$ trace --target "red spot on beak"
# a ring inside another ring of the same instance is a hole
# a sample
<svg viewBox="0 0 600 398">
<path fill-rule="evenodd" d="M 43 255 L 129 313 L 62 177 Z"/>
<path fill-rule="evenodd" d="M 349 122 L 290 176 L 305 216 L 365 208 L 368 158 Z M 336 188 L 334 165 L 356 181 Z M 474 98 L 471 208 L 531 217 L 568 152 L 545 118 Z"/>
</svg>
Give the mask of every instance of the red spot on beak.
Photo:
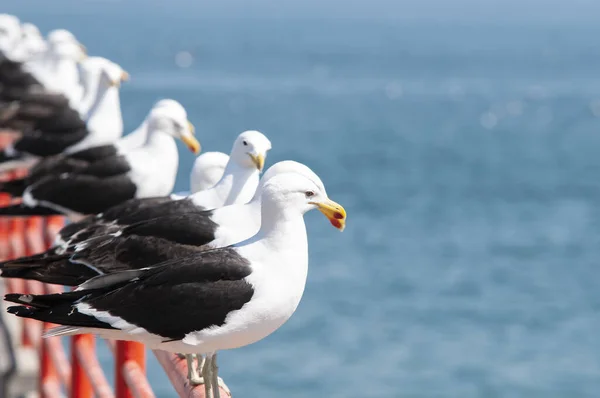
<svg viewBox="0 0 600 398">
<path fill-rule="evenodd" d="M 344 217 L 341 213 L 337 212 L 335 212 L 334 215 L 335 219 L 343 219 Z"/>
<path fill-rule="evenodd" d="M 339 229 L 340 227 L 341 229 L 341 222 L 336 219 L 330 219 L 330 223 L 335 227 Z"/>
</svg>

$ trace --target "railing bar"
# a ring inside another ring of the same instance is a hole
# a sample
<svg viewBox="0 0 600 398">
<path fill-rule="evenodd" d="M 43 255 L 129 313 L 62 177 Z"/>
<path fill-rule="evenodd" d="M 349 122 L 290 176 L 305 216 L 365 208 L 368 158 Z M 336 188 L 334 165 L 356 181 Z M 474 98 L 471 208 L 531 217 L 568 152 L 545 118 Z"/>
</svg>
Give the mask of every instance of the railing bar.
<svg viewBox="0 0 600 398">
<path fill-rule="evenodd" d="M 187 368 L 183 364 L 183 368 L 180 363 L 177 363 L 174 355 L 161 350 L 153 350 L 153 352 L 159 363 L 160 363 L 176 391 L 180 397 L 195 398 L 204 398 L 204 389 L 193 389 L 187 382 L 185 374 Z"/>
<path fill-rule="evenodd" d="M 43 394 L 43 398 L 65 398 L 65 397 L 61 389 L 60 383 L 54 378 L 49 379 L 44 381 L 41 387 Z"/>
<path fill-rule="evenodd" d="M 71 371 L 68 359 L 60 338 L 56 337 L 49 338 L 45 339 L 52 363 L 57 372 L 61 382 L 69 392 L 70 391 L 71 379 Z"/>
<path fill-rule="evenodd" d="M 156 398 L 143 371 L 135 361 L 129 360 L 124 363 L 121 370 L 127 385 L 135 398 Z"/>
<path fill-rule="evenodd" d="M 26 339 L 27 344 L 24 342 L 21 343 L 25 347 L 32 347 L 36 349 L 39 349 L 42 332 L 43 326 L 41 323 L 30 319 L 23 319 L 22 327 L 24 332 L 23 335 L 24 340 Z"/>
<path fill-rule="evenodd" d="M 116 344 L 114 340 L 103 339 L 107 346 L 109 348 L 113 355 L 116 355 Z"/>
<path fill-rule="evenodd" d="M 79 340 L 73 347 L 76 353 L 78 360 L 91 383 L 96 398 L 113 398 L 114 395 L 105 375 L 99 363 L 94 349 L 88 341 L 84 340 Z"/>
<path fill-rule="evenodd" d="M 187 378 L 187 365 L 186 361 L 173 354 L 159 350 L 153 350 L 153 352 L 159 363 L 160 363 L 176 391 L 180 397 L 191 398 L 204 398 L 204 386 L 196 386 L 194 387 L 189 384 Z M 221 388 L 221 397 L 228 397 L 232 396 L 228 392 Z"/>
</svg>

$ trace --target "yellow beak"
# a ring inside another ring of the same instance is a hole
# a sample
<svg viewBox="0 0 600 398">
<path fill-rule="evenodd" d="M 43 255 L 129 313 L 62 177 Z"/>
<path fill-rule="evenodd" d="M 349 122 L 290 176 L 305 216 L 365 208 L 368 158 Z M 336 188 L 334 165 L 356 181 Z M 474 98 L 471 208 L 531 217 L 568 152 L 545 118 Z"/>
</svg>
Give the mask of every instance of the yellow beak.
<svg viewBox="0 0 600 398">
<path fill-rule="evenodd" d="M 121 75 L 119 79 L 111 82 L 111 86 L 114 87 L 118 87 L 122 84 L 121 83 L 126 81 L 129 80 L 130 76 L 129 75 L 126 71 L 122 71 Z"/>
<path fill-rule="evenodd" d="M 252 161 L 255 165 L 259 171 L 262 171 L 264 167 L 265 160 L 265 156 L 261 154 L 257 155 L 249 154 L 250 158 L 251 156 Z"/>
<path fill-rule="evenodd" d="M 197 154 L 200 152 L 201 146 L 198 140 L 192 135 L 185 134 L 187 135 L 181 135 L 181 140 L 185 143 L 189 150 L 195 154 Z"/>
<path fill-rule="evenodd" d="M 188 127 L 192 135 L 196 134 L 195 133 L 195 128 L 193 124 L 189 121 L 188 122 Z"/>
<path fill-rule="evenodd" d="M 324 202 L 312 202 L 310 203 L 316 205 L 319 210 L 327 217 L 332 225 L 341 231 L 343 231 L 345 227 L 346 216 L 346 212 L 344 208 L 339 204 L 329 199 Z"/>
</svg>

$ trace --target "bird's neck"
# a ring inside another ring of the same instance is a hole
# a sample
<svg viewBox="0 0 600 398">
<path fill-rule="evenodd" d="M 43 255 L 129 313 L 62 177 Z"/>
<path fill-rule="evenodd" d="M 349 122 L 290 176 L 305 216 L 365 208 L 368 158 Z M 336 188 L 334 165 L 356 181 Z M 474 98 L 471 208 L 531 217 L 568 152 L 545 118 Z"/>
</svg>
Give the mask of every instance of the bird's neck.
<svg viewBox="0 0 600 398">
<path fill-rule="evenodd" d="M 81 99 L 82 89 L 80 85 L 79 86 L 77 65 L 72 59 L 59 58 L 55 58 L 51 65 L 51 69 L 52 77 L 50 81 L 51 88 L 61 92 L 68 98 L 72 105 L 76 105 Z"/>
<path fill-rule="evenodd" d="M 147 133 L 148 129 L 148 125 L 147 120 L 144 120 L 140 126 L 135 130 L 122 138 L 118 141 L 116 145 L 119 151 L 126 152 L 134 149 L 140 147 L 146 143 L 148 134 Z"/>
<path fill-rule="evenodd" d="M 267 202 L 260 205 L 261 211 L 261 224 L 260 229 L 256 236 L 250 240 L 260 241 L 275 250 L 281 250 L 288 246 L 301 250 L 307 250 L 308 245 L 306 235 L 306 228 L 303 215 L 288 208 L 283 203 L 279 207 Z"/>
<path fill-rule="evenodd" d="M 119 91 L 118 87 L 109 86 L 103 79 L 107 79 L 103 76 L 98 83 L 95 92 L 94 98 L 87 116 L 87 127 L 91 135 L 98 135 L 98 141 L 104 141 L 101 143 L 112 143 L 122 136 L 123 128 L 123 124 L 120 103 Z"/>
<path fill-rule="evenodd" d="M 259 181 L 259 171 L 254 168 L 243 167 L 232 161 L 229 161 L 225 169 L 222 177 L 214 187 L 207 190 L 201 191 L 191 195 L 191 199 L 197 204 L 202 206 L 204 198 L 208 196 L 216 198 L 219 203 L 218 207 L 246 203 L 251 200 Z"/>
<path fill-rule="evenodd" d="M 288 281 L 287 285 L 288 293 L 298 299 L 293 305 L 297 305 L 304 289 L 304 285 L 308 272 L 308 245 L 304 220 L 301 214 L 284 211 L 273 211 L 262 206 L 261 213 L 261 223 L 259 231 L 255 236 L 242 243 L 233 246 L 242 255 L 272 276 L 274 280 L 284 283 Z M 294 293 L 293 289 L 298 289 Z"/>
<path fill-rule="evenodd" d="M 158 128 L 151 128 L 146 135 L 146 139 L 142 147 L 149 149 L 160 149 L 161 145 L 168 145 L 171 143 L 177 147 L 175 143 L 175 138 L 170 134 Z"/>
</svg>

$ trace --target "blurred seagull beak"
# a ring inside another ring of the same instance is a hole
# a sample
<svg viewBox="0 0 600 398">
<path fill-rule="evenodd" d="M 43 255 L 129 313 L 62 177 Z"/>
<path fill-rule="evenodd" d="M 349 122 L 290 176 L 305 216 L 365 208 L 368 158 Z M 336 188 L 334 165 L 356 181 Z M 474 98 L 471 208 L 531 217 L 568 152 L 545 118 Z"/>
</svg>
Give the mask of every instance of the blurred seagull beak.
<svg viewBox="0 0 600 398">
<path fill-rule="evenodd" d="M 188 123 L 188 127 L 192 135 L 196 134 L 195 133 L 195 128 L 193 124 L 189 121 L 186 123 Z"/>
<path fill-rule="evenodd" d="M 201 146 L 198 140 L 193 136 L 195 129 L 192 123 L 188 121 L 189 134 L 188 132 L 186 132 L 181 136 L 181 140 L 185 143 L 189 150 L 195 154 L 196 154 L 200 153 L 201 147 Z"/>
<path fill-rule="evenodd" d="M 339 204 L 329 199 L 325 200 L 327 201 L 321 202 L 309 202 L 312 204 L 316 205 L 319 211 L 320 211 L 328 218 L 330 222 L 333 226 L 341 231 L 343 231 L 345 227 L 346 216 L 346 212 L 344 208 Z"/>
<path fill-rule="evenodd" d="M 250 158 L 251 156 L 252 161 L 255 165 L 259 171 L 262 171 L 264 167 L 265 160 L 265 156 L 262 154 L 257 155 L 249 154 Z"/>
<path fill-rule="evenodd" d="M 119 79 L 111 82 L 111 86 L 114 87 L 120 87 L 121 83 L 126 81 L 129 80 L 130 76 L 129 75 L 126 71 L 122 71 L 121 75 Z"/>
</svg>

